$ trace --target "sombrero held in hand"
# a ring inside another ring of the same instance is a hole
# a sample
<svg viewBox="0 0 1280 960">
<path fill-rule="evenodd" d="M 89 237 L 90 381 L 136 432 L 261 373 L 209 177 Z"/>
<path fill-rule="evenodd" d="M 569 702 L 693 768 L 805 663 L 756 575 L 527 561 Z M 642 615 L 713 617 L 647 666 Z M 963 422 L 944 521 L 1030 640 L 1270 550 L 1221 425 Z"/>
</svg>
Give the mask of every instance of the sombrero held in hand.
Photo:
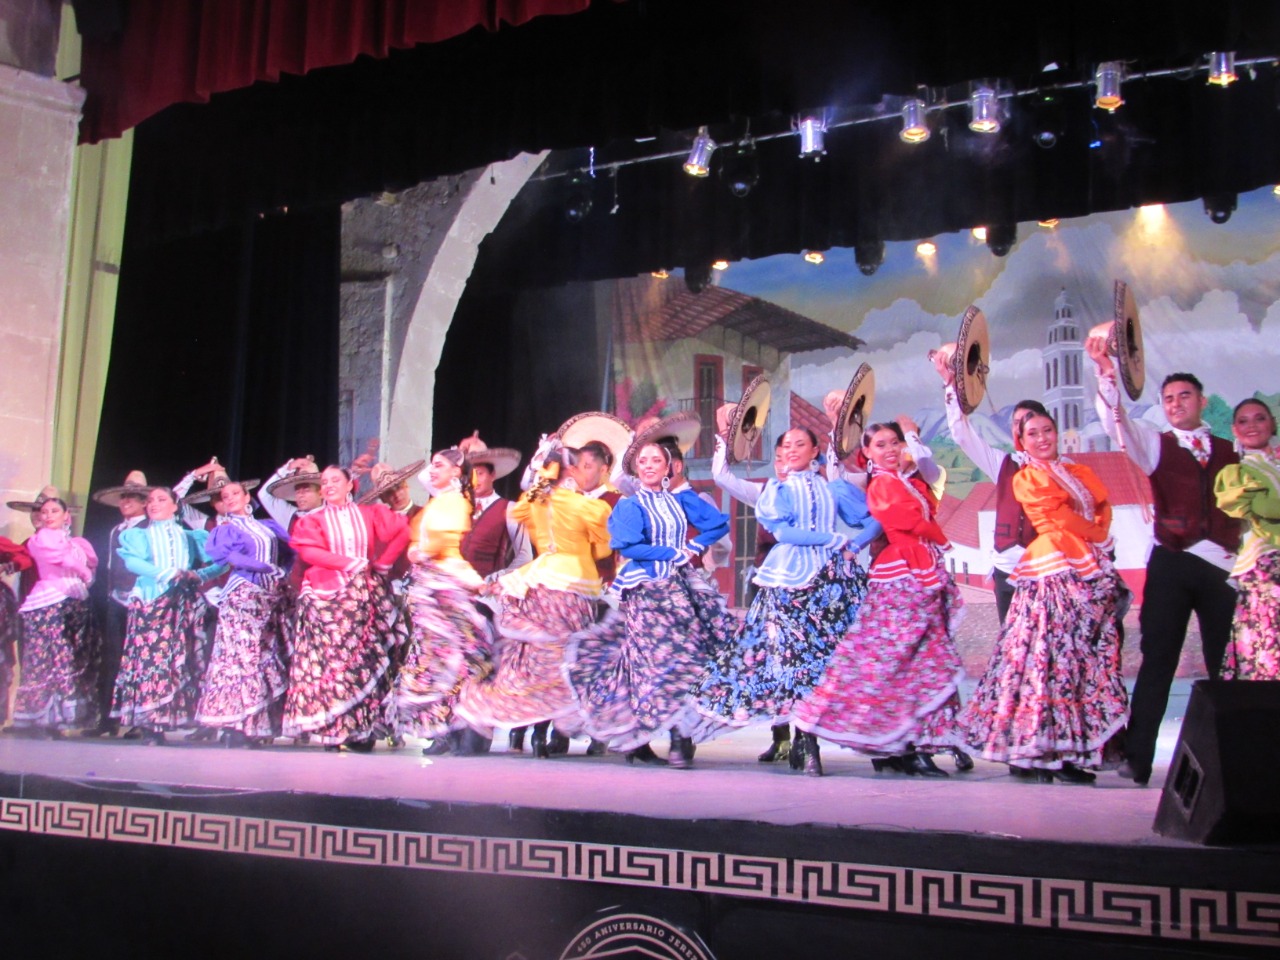
<svg viewBox="0 0 1280 960">
<path fill-rule="evenodd" d="M 357 503 L 362 504 L 370 504 L 375 502 L 384 494 L 392 490 L 411 477 L 419 473 L 426 466 L 426 459 L 421 459 L 399 470 L 395 470 L 385 463 L 374 464 L 370 472 L 370 479 L 374 488 L 359 497 Z"/>
<path fill-rule="evenodd" d="M 859 449 L 863 430 L 870 421 L 875 395 L 875 379 L 874 372 L 870 365 L 864 362 L 859 367 L 846 390 L 836 416 L 833 431 L 835 450 L 838 459 L 843 460 Z"/>
<path fill-rule="evenodd" d="M 771 397 L 771 386 L 762 373 L 751 381 L 737 404 L 724 404 L 717 412 L 717 429 L 726 442 L 726 463 L 731 464 L 747 459 L 752 448 L 761 436 L 769 412 Z"/>
<path fill-rule="evenodd" d="M 963 316 L 956 342 L 945 344 L 937 350 L 930 352 L 930 360 L 941 356 L 943 364 L 951 370 L 958 404 L 965 415 L 970 415 L 978 406 L 986 393 L 986 383 L 990 368 L 990 340 L 987 322 L 982 311 L 974 305 L 970 305 Z"/>
<path fill-rule="evenodd" d="M 642 422 L 637 428 L 634 438 L 623 457 L 623 468 L 628 474 L 635 475 L 635 459 L 641 449 L 646 445 L 668 443 L 674 445 L 685 455 L 697 441 L 701 431 L 701 420 L 695 411 L 681 411 L 655 420 Z"/>
</svg>

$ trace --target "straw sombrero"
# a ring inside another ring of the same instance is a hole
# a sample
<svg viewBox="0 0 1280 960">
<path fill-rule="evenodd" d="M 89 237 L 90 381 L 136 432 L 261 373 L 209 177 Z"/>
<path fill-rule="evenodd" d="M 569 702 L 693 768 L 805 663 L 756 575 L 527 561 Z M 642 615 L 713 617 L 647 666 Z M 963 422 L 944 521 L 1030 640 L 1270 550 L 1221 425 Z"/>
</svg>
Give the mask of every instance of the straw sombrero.
<svg viewBox="0 0 1280 960">
<path fill-rule="evenodd" d="M 127 474 L 123 485 L 105 488 L 92 494 L 92 499 L 96 502 L 111 507 L 118 507 L 121 499 L 127 495 L 140 497 L 145 499 L 153 488 L 149 485 L 143 472 L 139 470 L 132 470 Z"/>
<path fill-rule="evenodd" d="M 634 437 L 633 431 L 623 420 L 608 413 L 593 411 L 578 414 L 565 421 L 555 433 L 565 447 L 579 448 L 593 441 L 602 443 L 612 454 L 615 462 L 619 462 L 624 456 Z"/>
<path fill-rule="evenodd" d="M 695 411 L 681 411 L 653 421 L 639 425 L 634 438 L 623 457 L 623 468 L 628 474 L 635 475 L 634 462 L 640 450 L 647 445 L 657 443 L 668 443 L 676 445 L 682 453 L 687 453 L 697 441 L 701 432 L 701 420 Z"/>
<path fill-rule="evenodd" d="M 426 459 L 421 459 L 400 470 L 395 470 L 385 463 L 374 464 L 370 472 L 370 480 L 374 485 L 373 489 L 367 493 L 360 496 L 357 502 L 361 504 L 371 504 L 378 500 L 381 496 L 418 473 L 426 466 Z"/>
<path fill-rule="evenodd" d="M 513 472 L 520 464 L 522 456 L 518 450 L 507 448 L 490 448 L 479 437 L 477 430 L 472 436 L 463 440 L 457 445 L 471 465 L 488 464 L 493 468 L 495 479 L 499 479 Z"/>
<path fill-rule="evenodd" d="M 184 497 L 181 502 L 188 505 L 205 503 L 213 500 L 215 496 L 219 496 L 223 487 L 234 482 L 239 483 L 246 492 L 257 487 L 260 483 L 260 479 L 253 479 L 233 482 L 225 471 L 219 471 L 210 475 L 206 480 L 206 489 L 202 491 Z"/>
<path fill-rule="evenodd" d="M 731 464 L 747 459 L 752 448 L 761 436 L 770 409 L 771 389 L 769 382 L 763 374 L 754 378 L 744 391 L 742 397 L 729 413 L 727 426 L 723 433 L 726 444 L 726 462 Z"/>
<path fill-rule="evenodd" d="M 265 488 L 267 493 L 277 498 L 291 502 L 296 501 L 297 487 L 309 485 L 319 486 L 321 479 L 321 470 L 313 460 L 309 460 L 307 469 L 300 470 L 270 484 Z"/>
<path fill-rule="evenodd" d="M 32 501 L 8 501 L 6 505 L 11 509 L 29 512 L 33 512 L 41 507 L 46 500 L 53 499 L 63 499 L 57 487 L 53 485 L 46 485 L 35 497 Z"/>
<path fill-rule="evenodd" d="M 875 381 L 874 372 L 869 364 L 862 362 L 845 392 L 834 427 L 835 453 L 841 461 L 859 449 L 862 433 L 870 419 L 875 393 Z"/>
</svg>

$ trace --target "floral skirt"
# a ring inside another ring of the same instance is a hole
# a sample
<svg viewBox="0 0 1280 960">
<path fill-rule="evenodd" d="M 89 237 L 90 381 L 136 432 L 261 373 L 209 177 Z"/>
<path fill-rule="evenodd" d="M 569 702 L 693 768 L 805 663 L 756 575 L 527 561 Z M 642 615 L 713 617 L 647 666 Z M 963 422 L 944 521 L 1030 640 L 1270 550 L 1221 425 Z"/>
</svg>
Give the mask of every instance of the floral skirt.
<svg viewBox="0 0 1280 960">
<path fill-rule="evenodd" d="M 808 695 L 820 681 L 839 639 L 849 631 L 867 590 L 867 574 L 861 567 L 835 553 L 807 588 L 763 587 L 757 592 L 739 632 L 737 643 L 721 649 L 711 666 L 711 672 L 701 689 L 698 708 L 701 717 L 690 735 L 695 741 L 705 740 L 764 718 L 780 724 L 788 721 L 794 704 Z"/>
<path fill-rule="evenodd" d="M 466 683 L 479 681 L 491 672 L 494 646 L 493 626 L 476 605 L 474 592 L 433 562 L 413 564 L 408 596 L 413 631 L 397 675 L 386 716 L 395 730 L 432 739 L 465 725 L 453 710 L 459 692 Z M 490 731 L 482 725 L 477 725 L 487 735 Z"/>
<path fill-rule="evenodd" d="M 582 725 L 575 718 L 577 702 L 564 674 L 565 651 L 569 636 L 590 626 L 595 620 L 596 602 L 575 594 L 536 585 L 521 599 L 504 596 L 498 622 L 500 641 L 493 673 L 482 680 L 466 682 L 457 698 L 456 713 L 474 727 L 521 726 L 555 719 L 561 732 L 573 732 Z"/>
<path fill-rule="evenodd" d="M 119 671 L 116 679 L 111 716 L 119 718 L 123 725 L 171 729 L 190 725 L 199 692 L 198 653 L 203 637 L 206 602 L 198 590 L 198 578 L 190 574 L 180 577 L 168 591 L 148 604 L 134 597 L 130 605 Z"/>
<path fill-rule="evenodd" d="M 1253 569 L 1240 576 L 1232 639 L 1227 648 L 1221 673 L 1222 679 L 1259 680 L 1280 680 L 1280 550 L 1262 554 Z"/>
<path fill-rule="evenodd" d="M 7 585 L 0 583 L 0 726 L 8 720 L 9 695 L 13 680 L 17 654 L 16 641 L 21 629 L 21 621 L 16 598 Z"/>
<path fill-rule="evenodd" d="M 683 565 L 668 578 L 642 584 L 627 591 L 620 611 L 611 611 L 604 620 L 572 636 L 566 651 L 566 674 L 577 698 L 584 732 L 621 752 L 645 745 L 666 729 L 690 730 L 697 722 L 696 696 L 712 660 L 724 646 L 732 644 L 738 624 L 713 586 Z"/>
<path fill-rule="evenodd" d="M 1068 571 L 1017 584 L 1007 619 L 988 666 L 960 718 L 961 737 L 986 759 L 1026 767 L 1060 769 L 1065 761 L 1079 767 L 1102 768 L 1104 747 L 1126 725 L 1129 699 L 1121 671 L 1121 647 L 1116 613 L 1123 586 L 1114 571 L 1086 581 Z"/>
<path fill-rule="evenodd" d="M 200 725 L 238 730 L 250 737 L 270 737 L 278 732 L 276 711 L 269 709 L 285 692 L 287 685 L 281 654 L 283 591 L 278 582 L 262 587 L 238 578 L 234 585 L 223 592 L 219 606 L 216 632 L 195 718 Z"/>
<path fill-rule="evenodd" d="M 295 738 L 306 732 L 323 744 L 340 744 L 349 738 L 361 739 L 380 733 L 390 651 L 406 637 L 407 627 L 383 577 L 366 570 L 353 576 L 334 596 L 320 597 L 308 591 L 300 595 L 283 720 L 283 735 Z"/>
<path fill-rule="evenodd" d="M 100 652 L 100 638 L 87 600 L 66 599 L 58 603 L 21 613 L 23 637 L 20 682 L 14 701 L 14 725 L 58 728 L 90 726 L 98 720 L 96 689 Z"/>
<path fill-rule="evenodd" d="M 938 564 L 939 587 L 927 588 L 913 577 L 871 583 L 853 626 L 838 644 L 822 680 L 809 696 L 796 704 L 791 717 L 799 729 L 870 755 L 889 756 L 916 750 L 927 752 L 958 743 L 954 722 L 959 709 L 958 684 L 964 670 L 953 639 L 963 611 L 963 602 L 951 576 Z"/>
</svg>

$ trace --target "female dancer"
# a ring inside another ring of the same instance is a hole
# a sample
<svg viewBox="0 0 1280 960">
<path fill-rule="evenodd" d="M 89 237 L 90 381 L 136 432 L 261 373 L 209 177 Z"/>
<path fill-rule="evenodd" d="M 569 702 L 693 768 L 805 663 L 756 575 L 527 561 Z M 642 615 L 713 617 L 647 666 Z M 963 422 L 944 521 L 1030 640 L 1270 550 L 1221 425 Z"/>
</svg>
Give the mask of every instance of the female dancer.
<svg viewBox="0 0 1280 960">
<path fill-rule="evenodd" d="M 485 727 L 534 724 L 531 747 L 535 758 L 549 758 L 547 731 L 552 721 L 571 732 L 578 724 L 574 696 L 564 677 L 565 648 L 569 636 L 590 626 L 595 621 L 596 603 L 603 588 L 595 560 L 610 555 L 608 521 L 612 508 L 607 501 L 587 497 L 567 485 L 578 465 L 579 451 L 563 447 L 547 455 L 537 481 L 507 514 L 528 528 L 538 555 L 534 561 L 499 578 L 500 604 L 497 627 L 503 641 L 495 671 L 490 677 L 465 684 L 458 699 L 457 713 L 471 724 Z"/>
<path fill-rule="evenodd" d="M 384 679 L 390 665 L 389 650 L 406 639 L 407 629 L 386 583 L 386 574 L 408 544 L 406 520 L 383 504 L 357 505 L 351 499 L 353 484 L 347 469 L 331 465 L 320 474 L 323 508 L 297 520 L 290 544 L 307 566 L 297 608 L 297 623 L 284 716 L 284 735 L 296 738 L 307 732 L 332 749 L 345 748 L 366 753 L 373 750 L 385 695 Z"/>
<path fill-rule="evenodd" d="M 738 642 L 721 649 L 702 688 L 699 709 L 704 717 L 692 734 L 695 740 L 708 739 L 727 726 L 740 727 L 762 716 L 772 718 L 775 746 L 786 732 L 793 704 L 807 695 L 820 680 L 838 639 L 849 630 L 866 590 L 867 575 L 850 556 L 880 535 L 881 525 L 870 517 L 863 492 L 845 480 L 828 481 L 818 470 L 819 448 L 817 437 L 808 429 L 795 428 L 784 434 L 781 450 L 787 478 L 769 480 L 755 505 L 758 520 L 777 540 L 752 578 L 760 589 L 749 609 Z M 836 531 L 837 518 L 860 530 L 853 540 Z M 798 769 L 803 761 L 802 750 L 793 750 L 792 767 Z"/>
<path fill-rule="evenodd" d="M 273 520 L 259 521 L 252 516 L 250 497 L 241 482 L 227 482 L 215 494 L 221 501 L 227 521 L 214 527 L 206 548 L 212 560 L 229 565 L 232 571 L 220 599 L 216 632 L 195 718 L 198 725 L 224 730 L 223 743 L 229 747 L 251 746 L 278 733 L 278 702 L 287 687 L 283 656 L 285 641 L 283 574 L 279 556 L 280 543 L 289 541 L 287 532 Z"/>
<path fill-rule="evenodd" d="M 0 726 L 8 721 L 9 695 L 17 660 L 17 638 L 20 631 L 20 617 L 17 598 L 7 583 L 0 582 Z M 0 576 L 7 576 L 29 569 L 33 564 L 24 546 L 15 543 L 5 537 L 0 537 Z"/>
<path fill-rule="evenodd" d="M 640 482 L 635 494 L 619 500 L 608 521 L 612 547 L 625 559 L 611 588 L 621 594 L 621 609 L 569 639 L 567 673 L 584 719 L 584 730 L 594 738 L 606 741 L 612 750 L 628 753 L 628 762 L 662 763 L 648 744 L 662 730 L 670 731 L 672 746 L 668 761 L 676 766 L 688 766 L 694 745 L 679 732 L 697 718 L 694 697 L 716 649 L 731 639 L 737 626 L 713 585 L 692 571 L 691 562 L 728 532 L 727 517 L 701 500 L 690 487 L 673 496 L 666 489 L 672 475 L 672 453 L 665 447 L 640 437 L 624 458 L 624 465 Z M 699 535 L 686 542 L 689 525 L 697 527 Z"/>
<path fill-rule="evenodd" d="M 1277 423 L 1266 403 L 1250 398 L 1237 405 L 1233 414 L 1233 433 L 1242 452 L 1241 463 L 1222 468 L 1216 479 L 1215 490 L 1218 507 L 1230 516 L 1249 521 L 1232 575 L 1238 583 L 1238 598 L 1231 641 L 1227 647 L 1222 670 L 1222 679 L 1280 680 L 1280 460 L 1271 444 Z"/>
<path fill-rule="evenodd" d="M 471 527 L 474 506 L 470 486 L 471 469 L 461 450 L 455 447 L 435 452 L 425 471 L 431 498 L 414 520 L 408 554 L 412 569 L 408 595 L 413 634 L 396 679 L 389 715 L 396 730 L 435 740 L 424 752 L 429 755 L 451 752 L 461 754 L 476 752 L 476 742 L 453 712 L 458 690 L 465 680 L 489 673 L 493 647 L 492 628 L 474 603 L 483 580 L 461 554 L 460 544 Z"/>
<path fill-rule="evenodd" d="M 1101 767 L 1104 746 L 1126 723 L 1128 699 L 1121 672 L 1117 609 L 1123 586 L 1109 557 L 1111 509 L 1106 489 L 1091 469 L 1059 457 L 1057 425 L 1050 415 L 1028 412 L 1013 424 L 1017 447 L 1028 459 L 1013 477 L 1013 493 L 1037 533 L 1013 572 L 1014 593 L 1007 618 L 986 671 L 960 718 L 961 734 L 984 758 L 1009 764 L 1014 771 L 1031 771 L 1039 782 L 1093 783 L 1095 777 L 1083 767 Z"/>
<path fill-rule="evenodd" d="M 45 498 L 38 511 L 39 527 L 25 545 L 40 577 L 20 607 L 23 637 L 19 685 L 16 692 L 13 714 L 14 727 L 37 729 L 56 739 L 65 727 L 92 726 L 97 722 L 96 690 L 99 638 L 90 610 L 87 592 L 97 566 L 97 556 L 87 540 L 70 536 L 70 515 L 64 501 L 56 497 Z"/>
<path fill-rule="evenodd" d="M 138 727 L 146 744 L 164 743 L 165 731 L 190 725 L 199 690 L 197 659 L 207 607 L 199 585 L 226 570 L 221 566 L 211 566 L 205 549 L 208 533 L 186 528 L 177 519 L 178 503 L 171 489 L 157 486 L 147 493 L 147 523 L 122 531 L 117 552 L 127 569 L 137 577 L 130 596 L 130 607 L 111 714 L 125 726 Z"/>
<path fill-rule="evenodd" d="M 816 736 L 874 756 L 875 770 L 889 769 L 926 776 L 947 776 L 932 761 L 931 752 L 956 744 L 953 721 L 959 708 L 957 687 L 963 668 L 953 640 L 962 605 L 960 594 L 942 562 L 942 549 L 950 547 L 935 518 L 936 500 L 920 476 L 902 473 L 903 430 L 897 423 L 878 423 L 868 426 L 862 436 L 862 452 L 871 464 L 866 497 L 871 516 L 881 523 L 889 544 L 871 562 L 868 590 L 852 628 L 838 644 L 820 684 L 794 708 L 793 720 L 801 736 L 806 774 L 822 775 Z"/>
</svg>

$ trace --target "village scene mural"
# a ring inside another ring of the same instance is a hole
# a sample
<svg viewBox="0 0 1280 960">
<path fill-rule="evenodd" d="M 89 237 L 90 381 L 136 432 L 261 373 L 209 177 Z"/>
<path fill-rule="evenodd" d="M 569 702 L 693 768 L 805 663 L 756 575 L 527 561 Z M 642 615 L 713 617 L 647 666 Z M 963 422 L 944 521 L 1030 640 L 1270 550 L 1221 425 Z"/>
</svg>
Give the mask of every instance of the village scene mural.
<svg viewBox="0 0 1280 960">
<path fill-rule="evenodd" d="M 991 446 L 1011 451 L 1011 415 L 1017 400 L 1039 398 L 1058 418 L 1064 452 L 1095 470 L 1111 492 L 1118 565 L 1135 598 L 1126 622 L 1126 673 L 1137 666 L 1137 613 L 1151 538 L 1151 498 L 1147 480 L 1107 437 L 1095 411 L 1096 380 L 1083 344 L 1093 326 L 1113 319 L 1113 281 L 1124 280 L 1136 298 L 1145 338 L 1146 389 L 1129 411 L 1164 428 L 1159 385 L 1168 373 L 1190 370 L 1204 382 L 1209 401 L 1205 419 L 1217 435 L 1230 438 L 1231 407 L 1247 397 L 1260 397 L 1276 409 L 1280 398 L 1280 196 L 1269 189 L 1242 196 L 1228 224 L 1212 223 L 1198 201 L 1043 224 L 1019 224 L 1017 241 L 1005 257 L 994 256 L 979 233 L 967 232 L 932 238 L 929 245 L 887 243 L 883 265 L 871 276 L 863 275 L 850 250 L 829 250 L 818 264 L 796 255 L 733 263 L 713 272 L 711 285 L 695 294 L 678 272 L 618 281 L 609 307 L 614 331 L 610 375 L 616 414 L 631 422 L 691 407 L 703 417 L 703 436 L 689 455 L 690 476 L 733 518 L 731 556 L 714 575 L 734 604 L 745 605 L 756 540 L 752 510 L 725 497 L 709 480 L 716 406 L 737 400 L 747 382 L 764 373 L 772 385 L 772 404 L 757 458 L 733 471 L 752 480 L 770 477 L 773 441 L 792 424 L 830 433 L 822 398 L 846 387 L 860 364 L 870 363 L 876 376 L 874 419 L 910 416 L 947 477 L 939 517 L 953 547 L 948 559 L 969 604 L 959 643 L 970 675 L 981 673 L 998 629 L 989 579 L 994 525 L 994 485 L 951 440 L 944 411 L 942 386 L 928 353 L 956 338 L 961 318 L 971 303 L 984 311 L 990 331 L 991 355 L 986 397 L 969 419 Z M 1204 675 L 1194 619 L 1180 670 L 1184 676 Z"/>
</svg>

